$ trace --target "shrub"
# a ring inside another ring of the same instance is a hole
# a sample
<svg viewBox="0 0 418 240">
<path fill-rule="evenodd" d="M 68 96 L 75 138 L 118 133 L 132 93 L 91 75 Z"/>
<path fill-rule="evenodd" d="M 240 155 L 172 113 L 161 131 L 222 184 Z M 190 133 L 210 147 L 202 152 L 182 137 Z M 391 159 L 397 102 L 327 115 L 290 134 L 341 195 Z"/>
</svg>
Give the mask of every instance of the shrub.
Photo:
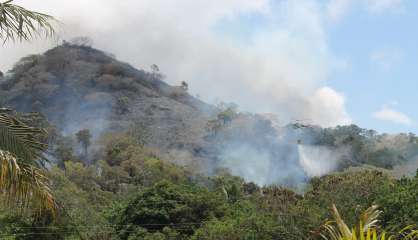
<svg viewBox="0 0 418 240">
<path fill-rule="evenodd" d="M 338 205 L 348 224 L 353 225 L 357 220 L 357 214 L 363 211 L 371 205 L 373 205 L 378 197 L 387 189 L 392 182 L 389 176 L 377 171 L 360 171 L 358 172 L 350 172 L 339 174 L 330 175 L 320 178 L 314 178 L 310 181 L 311 189 L 305 193 L 305 197 L 303 201 L 304 207 L 308 209 L 318 209 L 319 217 L 323 219 L 331 217 L 329 213 L 328 208 L 334 203 Z"/>
<path fill-rule="evenodd" d="M 383 212 L 382 219 L 382 223 L 385 227 L 396 228 L 412 224 L 418 224 L 418 170 L 417 175 L 413 178 L 404 178 L 397 181 L 386 191 L 381 193 L 377 199 L 377 203 L 382 206 Z"/>
<path fill-rule="evenodd" d="M 142 191 L 132 200 L 128 202 L 126 206 L 115 213 L 113 219 L 117 227 L 116 229 L 121 240 L 136 239 L 132 237 L 147 235 L 144 233 L 151 233 L 160 236 L 167 233 L 167 228 L 174 230 L 177 235 L 188 236 L 192 235 L 201 223 L 214 217 L 220 217 L 223 211 L 224 201 L 221 195 L 201 187 L 189 185 L 175 185 L 167 181 L 163 181 L 149 188 L 146 188 Z"/>
</svg>

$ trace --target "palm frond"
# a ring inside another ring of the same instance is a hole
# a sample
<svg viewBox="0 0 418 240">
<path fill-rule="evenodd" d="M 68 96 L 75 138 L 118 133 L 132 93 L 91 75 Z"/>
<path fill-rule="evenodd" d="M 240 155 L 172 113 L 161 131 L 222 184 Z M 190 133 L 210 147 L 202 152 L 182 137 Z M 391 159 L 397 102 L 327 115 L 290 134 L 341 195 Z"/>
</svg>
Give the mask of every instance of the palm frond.
<svg viewBox="0 0 418 240">
<path fill-rule="evenodd" d="M 332 212 L 339 231 L 341 235 L 344 239 L 350 239 L 352 238 L 352 234 L 349 227 L 346 224 L 340 215 L 335 205 L 333 203 L 332 208 Z"/>
<path fill-rule="evenodd" d="M 379 210 L 377 205 L 373 205 L 361 214 L 360 219 L 361 224 L 362 222 L 362 228 L 366 230 L 371 228 L 375 228 L 377 226 L 379 215 L 380 217 L 381 211 Z"/>
<path fill-rule="evenodd" d="M 55 200 L 47 183 L 47 179 L 38 168 L 25 164 L 20 164 L 14 155 L 6 151 L 0 150 L 0 186 L 1 192 L 6 198 L 8 204 L 18 206 L 24 208 L 28 207 L 30 205 L 41 211 L 45 209 L 50 211 L 55 215 L 57 207 Z"/>
<path fill-rule="evenodd" d="M 31 165 L 39 160 L 44 159 L 43 154 L 47 150 L 48 146 L 38 140 L 39 135 L 47 134 L 44 130 L 27 126 L 26 124 L 20 121 L 16 118 L 8 114 L 0 114 L 0 149 L 8 152 L 16 156 L 20 160 L 26 163 Z"/>
<path fill-rule="evenodd" d="M 45 14 L 33 11 L 31 11 L 17 5 L 10 3 L 14 0 L 10 0 L 0 4 L 0 38 L 5 42 L 9 40 L 15 41 L 18 40 L 31 40 L 35 38 L 40 36 L 51 37 L 55 35 L 55 31 L 54 29 L 53 22 L 56 22 L 52 16 Z"/>
<path fill-rule="evenodd" d="M 410 225 L 404 228 L 400 231 L 400 235 L 404 236 L 404 239 L 409 240 L 411 240 L 418 239 L 418 229 L 416 225 Z"/>
<path fill-rule="evenodd" d="M 332 211 L 335 221 L 328 221 L 322 225 L 318 231 L 313 233 L 318 235 L 322 238 L 326 240 L 390 240 L 395 239 L 414 240 L 418 239 L 418 231 L 416 226 L 410 226 L 406 227 L 399 232 L 391 235 L 384 231 L 380 234 L 376 233 L 379 229 L 378 222 L 378 218 L 381 213 L 377 206 L 372 206 L 362 213 L 360 217 L 359 222 L 358 228 L 354 228 L 350 231 L 348 227 L 340 215 L 335 205 L 332 206 Z"/>
</svg>

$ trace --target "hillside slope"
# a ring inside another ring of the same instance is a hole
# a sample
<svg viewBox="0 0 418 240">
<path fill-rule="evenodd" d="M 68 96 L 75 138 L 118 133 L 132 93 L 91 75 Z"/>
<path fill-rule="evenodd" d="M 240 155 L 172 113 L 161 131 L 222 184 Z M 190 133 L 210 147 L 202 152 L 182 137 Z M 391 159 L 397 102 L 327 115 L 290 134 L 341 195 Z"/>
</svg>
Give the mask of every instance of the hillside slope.
<svg viewBox="0 0 418 240">
<path fill-rule="evenodd" d="M 151 73 L 133 68 L 129 65 L 118 61 L 103 52 L 87 47 L 64 44 L 48 51 L 44 54 L 29 56 L 19 61 L 1 82 L 0 88 L 1 103 L 22 112 L 40 111 L 65 134 L 70 135 L 84 128 L 89 128 L 95 137 L 106 131 L 125 129 L 134 124 L 141 125 L 147 129 L 147 144 L 161 148 L 170 148 L 173 144 L 180 145 L 189 145 L 202 137 L 204 126 L 214 108 L 189 95 L 185 89 L 168 85 L 162 81 L 160 73 Z"/>
<path fill-rule="evenodd" d="M 418 154 L 418 139 L 414 134 L 380 135 L 372 130 L 362 129 L 354 125 L 325 129 L 315 126 L 296 124 L 280 127 L 272 116 L 239 112 L 235 106 L 212 106 L 190 95 L 187 91 L 187 85 L 179 86 L 171 86 L 162 81 L 163 75 L 155 69 L 152 73 L 136 69 L 101 51 L 88 47 L 65 43 L 39 55 L 34 55 L 23 58 L 6 74 L 0 77 L 0 105 L 15 109 L 21 112 L 41 112 L 57 129 L 58 135 L 74 137 L 79 130 L 89 129 L 93 136 L 93 144 L 100 145 L 100 137 L 107 133 L 132 132 L 145 146 L 157 149 L 175 163 L 196 165 L 199 169 L 206 173 L 227 169 L 233 174 L 262 185 L 277 184 L 296 185 L 314 176 L 321 176 L 332 171 L 365 164 L 388 168 L 414 160 Z"/>
</svg>

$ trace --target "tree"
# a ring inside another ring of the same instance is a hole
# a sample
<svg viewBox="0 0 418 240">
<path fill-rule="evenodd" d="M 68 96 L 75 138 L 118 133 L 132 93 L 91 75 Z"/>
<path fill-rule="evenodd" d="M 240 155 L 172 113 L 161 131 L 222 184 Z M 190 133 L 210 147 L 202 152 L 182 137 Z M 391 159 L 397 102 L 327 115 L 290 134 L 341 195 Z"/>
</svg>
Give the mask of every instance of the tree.
<svg viewBox="0 0 418 240">
<path fill-rule="evenodd" d="M 0 4 L 0 37 L 5 43 L 9 40 L 15 41 L 18 40 L 22 41 L 24 40 L 28 41 L 40 36 L 52 37 L 55 33 L 53 22 L 56 20 L 51 16 L 46 14 L 28 10 L 18 5 L 12 4 L 13 0 L 8 0 Z"/>
<path fill-rule="evenodd" d="M 267 240 L 274 239 L 297 239 L 295 238 L 290 238 L 283 234 L 285 227 L 278 225 L 273 216 L 269 214 L 260 213 L 253 204 L 247 201 L 242 201 L 229 205 L 225 216 L 221 218 L 215 218 L 205 222 L 202 227 L 199 228 L 191 238 L 193 240 L 216 240 L 220 239 L 224 240 L 253 239 Z"/>
<path fill-rule="evenodd" d="M 61 168 L 65 168 L 64 162 L 69 161 L 75 161 L 75 159 L 73 147 L 73 141 L 72 137 L 68 136 L 69 137 L 59 137 L 54 144 L 55 145 L 52 153 L 53 155 L 57 160 L 57 165 Z"/>
<path fill-rule="evenodd" d="M 193 185 L 176 185 L 166 181 L 162 181 L 149 188 L 146 188 L 142 191 L 125 206 L 116 210 L 110 220 L 115 222 L 116 229 L 120 239 L 148 239 L 149 235 L 160 232 L 159 235 L 164 234 L 166 235 L 173 234 L 181 236 L 175 239 L 186 239 L 194 233 L 201 223 L 214 217 L 221 217 L 223 211 L 224 199 L 220 194 L 210 191 L 205 188 Z"/>
<path fill-rule="evenodd" d="M 76 133 L 77 140 L 82 146 L 84 150 L 84 155 L 87 156 L 88 154 L 88 148 L 91 144 L 91 136 L 92 138 L 90 131 L 87 129 L 83 129 Z"/>
<path fill-rule="evenodd" d="M 153 74 L 158 74 L 160 70 L 159 71 L 159 67 L 155 64 L 152 64 L 150 67 Z"/>
<path fill-rule="evenodd" d="M 391 185 L 389 189 L 385 192 L 381 194 L 377 200 L 377 203 L 381 206 L 383 210 L 382 219 L 382 224 L 386 227 L 398 227 L 418 223 L 418 168 L 417 173 L 414 178 L 404 178 L 397 180 L 395 184 Z"/>
<path fill-rule="evenodd" d="M 160 68 L 156 64 L 152 64 L 150 67 L 151 71 L 151 75 L 154 80 L 156 80 L 164 78 L 164 75 L 160 72 Z"/>
<path fill-rule="evenodd" d="M 188 89 L 189 87 L 187 82 L 183 81 L 181 83 L 181 87 L 184 91 L 188 91 Z"/>
<path fill-rule="evenodd" d="M 125 96 L 121 96 L 123 97 L 119 97 L 116 102 L 116 107 L 115 105 L 118 114 L 124 114 L 129 113 L 129 98 Z"/>
<path fill-rule="evenodd" d="M 223 123 L 223 125 L 226 125 L 232 122 L 233 119 L 238 115 L 237 110 L 236 108 L 232 107 L 228 107 L 228 108 L 222 111 L 217 115 L 217 119 Z"/>
<path fill-rule="evenodd" d="M 375 200 L 380 196 L 382 192 L 386 192 L 388 187 L 392 184 L 390 177 L 380 172 L 365 170 L 366 171 L 350 172 L 330 175 L 319 178 L 312 178 L 310 182 L 311 189 L 304 194 L 303 205 L 309 209 L 318 209 L 318 215 L 320 218 L 331 217 L 329 212 L 327 209 L 334 203 L 339 206 L 340 211 L 349 225 L 354 225 L 357 221 L 357 214 L 363 211 L 374 204 Z M 353 205 L 355 210 L 353 212 Z"/>
</svg>

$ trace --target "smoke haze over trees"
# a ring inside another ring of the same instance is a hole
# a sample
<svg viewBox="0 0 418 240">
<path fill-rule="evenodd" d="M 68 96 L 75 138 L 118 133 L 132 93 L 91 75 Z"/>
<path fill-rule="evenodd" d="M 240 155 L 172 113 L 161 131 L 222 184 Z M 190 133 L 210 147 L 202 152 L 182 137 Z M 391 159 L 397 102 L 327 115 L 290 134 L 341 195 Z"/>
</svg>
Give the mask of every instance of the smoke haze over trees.
<svg viewBox="0 0 418 240">
<path fill-rule="evenodd" d="M 190 95 L 185 85 L 171 86 L 162 81 L 163 74 L 136 69 L 128 64 L 117 61 L 112 55 L 78 43 L 65 42 L 41 55 L 31 55 L 20 60 L 2 79 L 0 84 L 2 104 L 23 112 L 39 111 L 38 121 L 28 117 L 29 124 L 40 124 L 50 130 L 46 138 L 50 145 L 51 166 L 48 172 L 54 193 L 69 215 L 63 222 L 54 221 L 43 215 L 40 221 L 36 215 L 16 215 L 5 210 L 0 219 L 7 226 L 11 221 L 18 225 L 15 230 L 0 228 L 3 234 L 27 233 L 25 226 L 36 224 L 39 228 L 33 229 L 62 239 L 67 236 L 94 239 L 113 236 L 121 239 L 138 238 L 151 239 L 175 236 L 179 239 L 217 239 L 221 236 L 227 236 L 231 239 L 257 236 L 263 239 L 297 239 L 308 236 L 329 217 L 329 205 L 336 203 L 350 225 L 357 217 L 354 206 L 361 212 L 374 203 L 381 203 L 388 214 L 383 215 L 383 227 L 393 227 L 399 220 L 404 225 L 415 223 L 417 214 L 407 211 L 415 206 L 413 186 L 417 177 L 399 181 L 392 177 L 417 175 L 408 166 L 417 162 L 418 147 L 417 137 L 413 134 L 382 134 L 353 125 L 340 126 L 329 128 L 300 123 L 281 125 L 273 115 L 244 112 L 235 104 L 210 105 Z M 392 207 L 403 203 L 404 214 L 391 217 Z M 388 192 L 405 192 L 400 200 Z"/>
<path fill-rule="evenodd" d="M 281 126 L 273 116 L 241 112 L 236 105 L 222 104 L 218 106 L 209 105 L 189 95 L 183 86 L 170 86 L 161 81 L 161 74 L 136 69 L 84 44 L 66 43 L 48 51 L 43 55 L 33 55 L 23 58 L 7 75 L 1 84 L 2 92 L 2 102 L 21 111 L 40 111 L 58 130 L 57 135 L 73 137 L 77 134 L 77 140 L 82 148 L 78 151 L 86 157 L 86 161 L 94 162 L 101 145 L 97 140 L 106 132 L 129 131 L 139 135 L 137 140 L 146 145 L 163 149 L 171 156 L 171 160 L 180 164 L 189 164 L 193 162 L 202 172 L 212 174 L 220 169 L 225 168 L 249 181 L 253 181 L 259 184 L 282 184 L 294 186 L 304 182 L 310 177 L 321 176 L 333 171 L 366 164 L 382 168 L 391 169 L 396 166 L 416 161 L 416 136 L 412 134 L 389 135 L 381 134 L 352 125 L 327 128 L 297 123 Z"/>
</svg>

